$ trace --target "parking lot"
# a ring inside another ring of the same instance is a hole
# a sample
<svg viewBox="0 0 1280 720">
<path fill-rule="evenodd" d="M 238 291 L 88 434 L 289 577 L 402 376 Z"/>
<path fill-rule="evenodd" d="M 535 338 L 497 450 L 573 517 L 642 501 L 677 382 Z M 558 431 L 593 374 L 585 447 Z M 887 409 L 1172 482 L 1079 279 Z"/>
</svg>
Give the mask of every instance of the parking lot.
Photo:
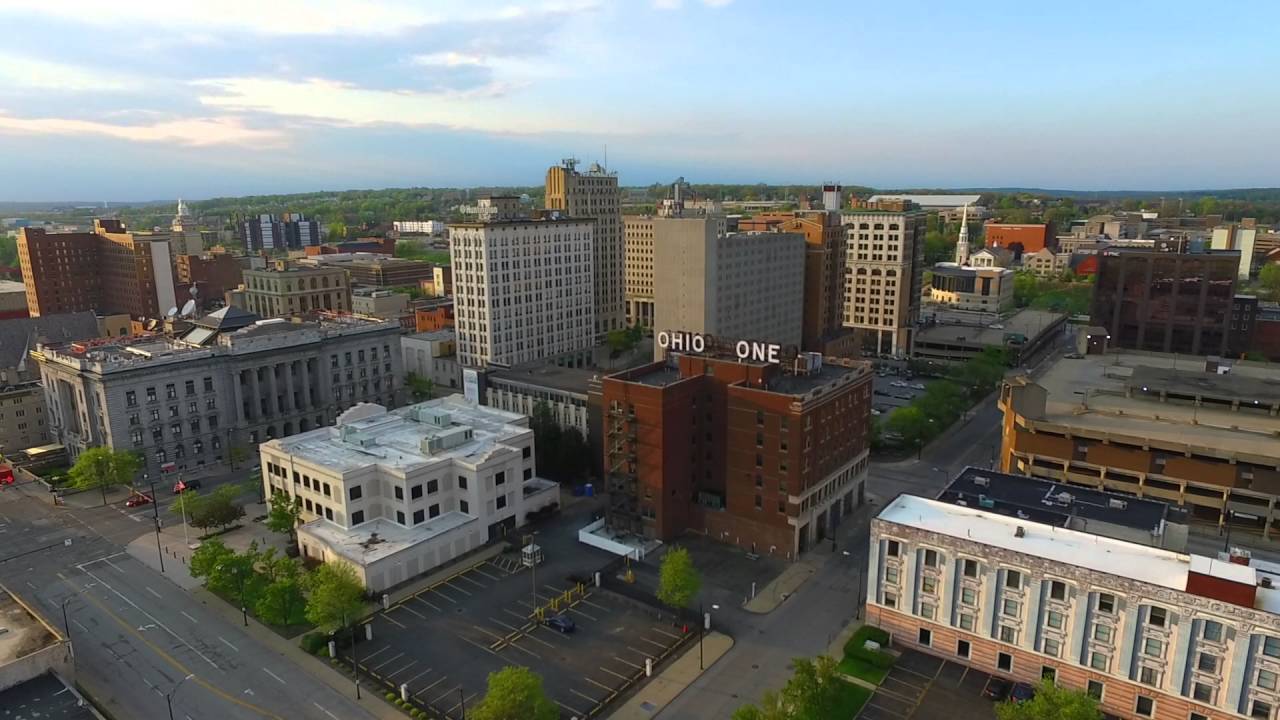
<svg viewBox="0 0 1280 720">
<path fill-rule="evenodd" d="M 570 581 L 569 576 L 585 581 L 609 556 L 578 545 L 572 553 L 555 551 L 533 572 L 508 559 L 495 559 L 454 575 L 371 616 L 374 640 L 358 643 L 355 654 L 367 685 L 399 694 L 400 684 L 407 685 L 410 697 L 418 706 L 448 718 L 462 718 L 464 707 L 473 706 L 484 693 L 488 674 L 507 666 L 525 666 L 539 674 L 550 697 L 560 705 L 563 717 L 593 718 L 624 689 L 644 676 L 646 658 L 656 665 L 685 639 L 684 630 L 646 606 L 584 582 Z M 574 621 L 574 632 L 564 634 L 536 620 L 540 608 L 543 618 L 560 614 Z M 347 649 L 342 655 L 349 663 L 353 656 Z"/>
<path fill-rule="evenodd" d="M 933 380 L 917 376 L 911 379 L 898 375 L 888 374 L 883 376 L 877 375 L 873 382 L 873 396 L 872 401 L 873 415 L 878 414 L 881 420 L 887 420 L 889 415 L 897 408 L 906 406 L 913 400 L 924 393 L 924 389 Z"/>
<path fill-rule="evenodd" d="M 994 704 L 981 694 L 991 675 L 953 662 L 907 649 L 903 654 L 880 686 L 868 701 L 859 715 L 857 720 L 939 720 L 995 718 Z"/>
</svg>

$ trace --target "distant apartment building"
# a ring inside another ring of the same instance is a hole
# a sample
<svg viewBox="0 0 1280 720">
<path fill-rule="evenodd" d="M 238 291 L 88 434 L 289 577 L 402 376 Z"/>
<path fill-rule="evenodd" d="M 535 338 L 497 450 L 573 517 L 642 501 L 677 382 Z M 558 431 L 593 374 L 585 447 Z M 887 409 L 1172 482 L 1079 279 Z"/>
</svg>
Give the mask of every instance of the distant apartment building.
<svg viewBox="0 0 1280 720">
<path fill-rule="evenodd" d="M 1020 375 L 1006 379 L 998 404 L 1004 414 L 1000 465 L 1003 471 L 1166 501 L 1186 508 L 1196 520 L 1231 527 L 1242 536 L 1252 532 L 1273 539 L 1280 510 L 1280 403 L 1274 373 L 1265 363 L 1227 362 L 1181 355 L 1133 352 L 1090 354 L 1081 359 L 1060 359 L 1035 379 Z"/>
<path fill-rule="evenodd" d="M 952 263 L 940 263 L 933 267 L 930 294 L 931 301 L 957 310 L 992 313 L 1001 313 L 1014 308 L 1014 273 L 1009 269 L 997 266 L 991 267 L 958 266 Z"/>
<path fill-rule="evenodd" d="M 179 337 L 151 336 L 40 344 L 33 348 L 43 379 L 51 431 L 73 459 L 89 447 L 102 446 L 139 453 L 144 471 L 157 478 L 171 472 L 223 471 L 231 447 L 243 447 L 328 424 L 342 410 L 361 401 L 393 406 L 399 403 L 402 373 L 398 323 L 346 317 L 303 323 L 264 319 L 229 306 L 197 320 L 191 329 Z"/>
<path fill-rule="evenodd" d="M 422 280 L 434 278 L 435 265 L 426 261 L 398 258 L 383 254 L 358 252 L 346 254 L 325 254 L 309 256 L 298 264 L 315 267 L 340 268 L 349 274 L 352 284 L 379 288 L 400 287 L 417 287 Z"/>
<path fill-rule="evenodd" d="M 847 235 L 844 324 L 861 332 L 863 351 L 871 354 L 906 355 L 910 353 L 919 316 L 924 266 L 924 238 L 926 230 L 927 213 L 909 201 L 899 200 L 856 201 L 853 208 L 842 212 L 842 219 Z"/>
<path fill-rule="evenodd" d="M 573 218 L 594 219 L 592 273 L 594 290 L 595 334 L 601 340 L 607 332 L 624 326 L 625 245 L 620 193 L 617 175 L 594 162 L 586 173 L 576 170 L 577 160 L 567 159 L 561 165 L 550 168 L 546 174 L 545 201 L 548 209 L 561 211 Z"/>
<path fill-rule="evenodd" d="M 1254 269 L 1256 240 L 1259 234 L 1256 224 L 1252 222 L 1244 223 L 1232 223 L 1215 227 L 1212 232 L 1210 246 L 1212 250 L 1233 250 L 1239 252 L 1239 262 L 1237 274 L 1238 279 L 1243 282 L 1248 282 Z"/>
<path fill-rule="evenodd" d="M 1052 241 L 1056 236 L 1052 234 L 1052 226 L 1042 223 L 1030 223 L 1018 224 L 989 221 L 984 224 L 984 237 L 986 246 L 1002 248 L 1011 251 L 1016 259 L 1020 259 L 1025 253 L 1034 253 L 1049 246 L 1052 250 Z"/>
<path fill-rule="evenodd" d="M 846 354 L 834 351 L 832 346 L 845 331 L 844 326 L 847 255 L 847 233 L 837 208 L 821 211 L 798 211 L 786 214 L 766 214 L 740 220 L 739 231 L 773 231 L 802 234 L 806 243 L 803 322 L 801 347 L 807 351 L 829 354 Z M 834 204 L 840 193 L 837 185 L 828 200 Z"/>
<path fill-rule="evenodd" d="M 1039 277 L 1049 278 L 1061 276 L 1065 271 L 1070 270 L 1071 253 L 1065 252 L 1056 253 L 1047 247 L 1032 253 L 1024 253 L 1022 260 L 1023 268 Z"/>
<path fill-rule="evenodd" d="M 103 313 L 126 313 L 135 317 L 159 318 L 177 304 L 171 255 L 167 236 L 131 233 L 117 220 L 96 219 L 93 232 L 48 233 L 41 229 L 22 228 L 18 237 L 18 253 L 27 296 L 29 314 L 35 316 L 92 310 Z"/>
<path fill-rule="evenodd" d="M 0 320 L 28 317 L 26 286 L 21 282 L 0 279 Z"/>
<path fill-rule="evenodd" d="M 457 359 L 456 344 L 456 333 L 451 329 L 442 329 L 402 336 L 401 341 L 404 371 L 432 381 L 436 395 L 440 395 L 462 387 L 462 371 Z"/>
<path fill-rule="evenodd" d="M 386 319 L 397 319 L 407 312 L 410 298 L 408 294 L 370 287 L 359 287 L 353 289 L 351 294 L 352 312 L 361 315 Z"/>
<path fill-rule="evenodd" d="M 430 297 L 447 297 L 453 295 L 453 275 L 451 265 L 433 266 L 431 279 L 420 279 L 418 285 L 421 291 Z"/>
<path fill-rule="evenodd" d="M 322 244 L 319 221 L 306 219 L 302 214 L 287 213 L 278 218 L 271 214 L 262 214 L 241 222 L 239 229 L 244 249 L 251 253 L 262 251 L 272 252 L 301 249 Z"/>
<path fill-rule="evenodd" d="M 410 234 L 440 235 L 445 233 L 446 229 L 446 225 L 443 221 L 433 220 L 410 220 L 408 221 L 393 221 L 393 228 L 397 233 Z"/>
<path fill-rule="evenodd" d="M 1204 355 L 1221 355 L 1227 353 L 1228 327 L 1240 259 L 1239 251 L 1180 252 L 1151 249 L 1120 248 L 1103 250 L 1098 256 L 1099 265 L 1091 305 L 1091 322 L 1106 328 L 1112 336 L 1110 346 L 1119 348 Z"/>
<path fill-rule="evenodd" d="M 283 317 L 319 311 L 352 312 L 352 303 L 350 282 L 346 271 L 335 268 L 298 266 L 278 259 L 270 269 L 243 271 L 243 309 L 266 318 Z"/>
<path fill-rule="evenodd" d="M 529 514 L 560 501 L 558 484 L 535 476 L 534 436 L 525 416 L 476 405 L 455 395 L 394 410 L 375 404 L 360 404 L 341 414 L 335 424 L 264 443 L 260 448 L 264 493 L 296 499 L 302 506 L 301 525 L 296 529 L 303 559 L 349 565 L 369 592 L 381 591 L 442 566 L 523 526 Z"/>
<path fill-rule="evenodd" d="M 700 240 L 668 234 L 655 235 L 654 263 L 655 327 L 658 333 L 705 333 L 724 339 L 767 342 L 798 348 L 802 340 L 805 260 L 806 245 L 802 235 L 791 233 L 739 233 L 712 237 L 708 231 Z M 655 359 L 661 359 L 665 352 L 660 341 L 654 347 Z"/>
<path fill-rule="evenodd" d="M 178 255 L 175 259 L 177 281 L 180 295 L 185 300 L 192 286 L 197 288 L 196 300 L 200 309 L 207 309 L 212 302 L 221 302 L 227 291 L 237 288 L 243 281 L 243 269 L 237 257 L 224 253 L 210 253 L 202 255 Z"/>
<path fill-rule="evenodd" d="M 545 403 L 557 425 L 565 429 L 572 428 L 578 430 L 584 439 L 598 438 L 601 419 L 598 413 L 598 395 L 596 407 L 592 403 L 592 387 L 600 385 L 601 371 L 597 369 L 564 367 L 540 363 L 532 363 L 507 369 L 497 369 L 486 372 L 482 381 L 484 404 L 504 410 L 532 416 L 539 403 Z"/>
<path fill-rule="evenodd" d="M 826 364 L 815 354 L 800 356 L 791 353 L 776 364 L 687 354 L 607 376 L 602 380 L 604 463 L 609 501 L 605 521 L 617 531 L 664 541 L 674 540 L 690 530 L 761 555 L 793 559 L 827 536 L 863 501 L 870 440 L 871 369 L 868 363 Z"/>
<path fill-rule="evenodd" d="M 894 646 L 926 652 L 978 671 L 1033 684 L 1045 677 L 1061 687 L 1091 695 L 1104 713 L 1114 717 L 1168 720 L 1224 720 L 1240 718 L 1274 718 L 1280 701 L 1280 590 L 1272 586 L 1280 577 L 1280 565 L 1254 560 L 1243 554 L 1208 556 L 1179 552 L 1057 525 L 1037 516 L 1010 516 L 978 506 L 963 506 L 911 495 L 899 495 L 872 520 L 866 595 L 866 621 L 890 632 Z"/>
<path fill-rule="evenodd" d="M 690 215 L 688 216 L 627 216 L 624 221 L 625 247 L 625 311 L 627 325 L 649 328 L 655 327 L 655 247 L 660 244 L 665 248 L 673 248 L 685 243 L 706 244 L 725 233 L 725 222 L 723 216 Z M 661 243 L 656 238 L 663 235 Z"/>
<path fill-rule="evenodd" d="M 569 217 L 552 210 L 535 219 L 523 215 L 517 198 L 497 197 L 480 199 L 481 221 L 455 224 L 448 229 L 454 280 L 454 302 L 459 362 L 467 367 L 510 366 L 531 361 L 548 360 L 577 365 L 588 363 L 595 336 L 593 220 Z"/>
</svg>

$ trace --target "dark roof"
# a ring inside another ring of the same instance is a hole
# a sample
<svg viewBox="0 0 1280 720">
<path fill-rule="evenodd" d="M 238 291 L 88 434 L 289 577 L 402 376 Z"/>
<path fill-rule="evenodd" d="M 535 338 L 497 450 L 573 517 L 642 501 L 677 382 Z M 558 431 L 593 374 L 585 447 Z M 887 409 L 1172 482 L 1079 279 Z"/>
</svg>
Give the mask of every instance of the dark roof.
<svg viewBox="0 0 1280 720">
<path fill-rule="evenodd" d="M 91 711 L 78 694 L 70 690 L 63 682 L 53 675 L 47 673 L 0 692 L 0 707 L 5 710 L 4 716 L 18 719 L 27 718 L 42 718 L 50 720 L 94 720 L 99 717 Z"/>
<path fill-rule="evenodd" d="M 1163 502 L 1104 492 L 1082 487 L 973 467 L 967 467 L 938 494 L 938 500 L 953 503 L 963 501 L 965 505 L 999 513 L 1065 527 L 1069 518 L 1076 517 L 1147 531 L 1159 528 L 1169 513 L 1169 506 Z"/>
<path fill-rule="evenodd" d="M 1238 401 L 1243 404 L 1256 403 L 1261 400 L 1270 404 L 1280 395 L 1280 377 L 1256 377 L 1232 373 L 1222 374 L 1182 370 L 1178 372 L 1171 368 L 1136 366 L 1126 384 L 1127 388 L 1135 394 L 1159 395 L 1162 391 L 1171 395 L 1196 396 L 1224 401 Z"/>
<path fill-rule="evenodd" d="M 508 369 L 493 370 L 489 374 L 490 381 L 496 380 L 523 384 L 538 387 L 545 387 L 565 392 L 587 395 L 591 381 L 609 372 L 593 369 L 571 368 L 539 363 L 531 363 L 514 366 Z"/>
<path fill-rule="evenodd" d="M 27 351 L 34 349 L 38 341 L 57 342 L 66 342 L 96 338 L 100 334 L 96 315 L 91 311 L 78 312 L 27 318 L 0 320 L 0 368 L 14 368 Z"/>
<path fill-rule="evenodd" d="M 239 308 L 232 305 L 228 305 L 198 319 L 195 324 L 204 327 L 227 331 L 245 327 L 261 319 L 259 315 Z"/>
</svg>

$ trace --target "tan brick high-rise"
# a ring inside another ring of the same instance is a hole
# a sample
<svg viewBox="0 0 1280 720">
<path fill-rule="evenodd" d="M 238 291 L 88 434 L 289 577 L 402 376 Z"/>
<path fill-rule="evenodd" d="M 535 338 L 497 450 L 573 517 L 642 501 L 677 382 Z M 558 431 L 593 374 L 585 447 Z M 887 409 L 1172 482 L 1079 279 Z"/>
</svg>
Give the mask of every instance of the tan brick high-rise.
<svg viewBox="0 0 1280 720">
<path fill-rule="evenodd" d="M 565 211 L 570 217 L 595 219 L 593 262 L 596 337 L 601 340 L 608 331 L 625 326 L 624 288 L 624 230 L 620 206 L 621 200 L 617 175 L 594 163 L 585 174 L 576 170 L 576 160 L 567 160 L 561 165 L 550 168 L 546 175 L 545 200 L 547 209 Z"/>
</svg>

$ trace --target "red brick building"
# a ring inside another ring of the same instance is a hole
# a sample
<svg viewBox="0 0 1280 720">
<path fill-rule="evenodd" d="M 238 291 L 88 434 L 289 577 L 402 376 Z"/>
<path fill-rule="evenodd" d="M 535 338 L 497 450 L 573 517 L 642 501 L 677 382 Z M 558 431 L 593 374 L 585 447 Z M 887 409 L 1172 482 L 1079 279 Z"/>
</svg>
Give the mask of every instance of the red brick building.
<svg viewBox="0 0 1280 720">
<path fill-rule="evenodd" d="M 454 327 L 454 304 L 452 300 L 437 301 L 428 301 L 421 306 L 414 309 L 414 313 L 416 332 L 426 332 L 445 329 Z"/>
<path fill-rule="evenodd" d="M 760 553 L 792 558 L 821 539 L 862 501 L 869 446 L 871 372 L 869 364 L 858 362 L 824 363 L 808 354 L 774 363 L 748 362 L 689 354 L 624 371 L 603 379 L 604 456 L 609 496 L 608 522 L 615 528 L 666 541 L 691 530 Z"/>
<path fill-rule="evenodd" d="M 178 298 L 182 303 L 189 298 L 189 289 L 193 284 L 198 288 L 197 301 L 201 310 L 207 309 L 210 303 L 216 301 L 221 302 L 227 291 L 239 287 L 243 280 L 243 268 L 238 257 L 224 253 L 211 253 L 204 255 L 179 255 L 175 258 Z"/>
<path fill-rule="evenodd" d="M 1013 252 L 1016 258 L 1020 258 L 1024 253 L 1034 253 L 1047 247 L 1052 248 L 1053 237 L 1050 224 L 1017 224 L 988 221 L 984 226 L 985 246 L 1005 248 Z"/>
</svg>

